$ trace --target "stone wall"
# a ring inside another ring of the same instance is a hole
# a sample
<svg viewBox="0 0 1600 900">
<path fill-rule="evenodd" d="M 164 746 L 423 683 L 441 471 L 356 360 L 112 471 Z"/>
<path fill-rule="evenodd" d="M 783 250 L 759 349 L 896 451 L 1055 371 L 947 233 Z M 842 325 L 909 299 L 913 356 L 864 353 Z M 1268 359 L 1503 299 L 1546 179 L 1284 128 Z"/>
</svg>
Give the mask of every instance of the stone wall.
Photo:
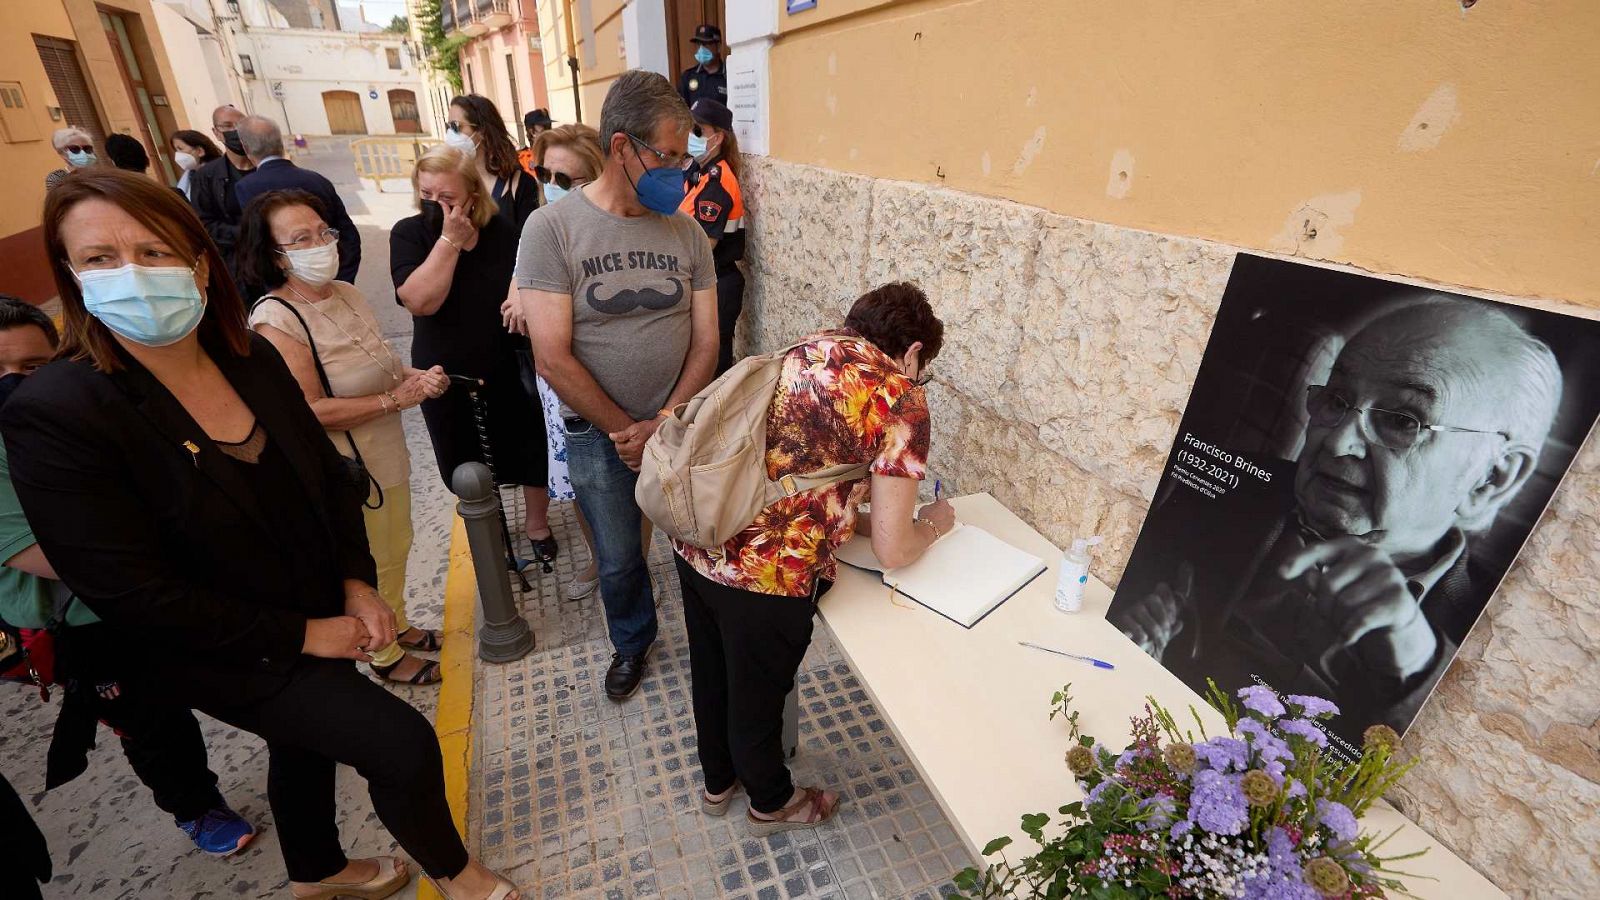
<svg viewBox="0 0 1600 900">
<path fill-rule="evenodd" d="M 1107 537 L 1095 570 L 1110 585 L 1120 578 L 1181 417 L 1237 247 L 1089 222 L 1006 201 L 750 156 L 744 194 L 750 210 L 749 281 L 740 341 L 749 352 L 768 349 L 840 320 L 849 303 L 871 286 L 899 278 L 919 282 L 948 328 L 930 389 L 935 471 L 959 492 L 989 491 L 1058 545 L 1093 532 Z M 1600 682 L 1600 660 L 1591 637 L 1600 630 L 1600 450 L 1591 440 L 1491 606 L 1406 738 L 1407 748 L 1426 757 L 1392 799 L 1422 825 L 1513 895 L 1551 897 L 1600 896 Z"/>
</svg>

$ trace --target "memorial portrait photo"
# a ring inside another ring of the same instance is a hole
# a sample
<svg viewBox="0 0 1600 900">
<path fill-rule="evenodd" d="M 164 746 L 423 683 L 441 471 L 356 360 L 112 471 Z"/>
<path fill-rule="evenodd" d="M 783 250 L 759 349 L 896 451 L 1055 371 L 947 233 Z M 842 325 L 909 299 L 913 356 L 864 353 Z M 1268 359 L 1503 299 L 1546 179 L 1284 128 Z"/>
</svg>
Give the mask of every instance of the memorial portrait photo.
<svg viewBox="0 0 1600 900">
<path fill-rule="evenodd" d="M 1494 594 L 1600 413 L 1600 322 L 1306 265 L 1238 255 L 1171 452 L 1107 618 L 1129 637 L 1199 692 L 1211 677 L 1226 692 L 1257 682 L 1281 693 L 1330 697 L 1342 710 L 1326 727 L 1332 749 L 1352 753 L 1367 726 L 1380 722 L 1404 733 Z"/>
</svg>

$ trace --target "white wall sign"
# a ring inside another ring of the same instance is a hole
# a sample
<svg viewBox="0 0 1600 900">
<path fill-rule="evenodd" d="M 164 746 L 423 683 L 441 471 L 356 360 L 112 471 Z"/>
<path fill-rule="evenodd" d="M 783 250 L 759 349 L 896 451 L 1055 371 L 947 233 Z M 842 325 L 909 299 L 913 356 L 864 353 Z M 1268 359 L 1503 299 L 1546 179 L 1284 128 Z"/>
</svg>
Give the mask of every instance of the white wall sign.
<svg viewBox="0 0 1600 900">
<path fill-rule="evenodd" d="M 769 46 L 764 41 L 738 47 L 728 58 L 728 104 L 734 116 L 734 129 L 742 152 L 763 155 L 768 154 L 767 59 Z"/>
</svg>

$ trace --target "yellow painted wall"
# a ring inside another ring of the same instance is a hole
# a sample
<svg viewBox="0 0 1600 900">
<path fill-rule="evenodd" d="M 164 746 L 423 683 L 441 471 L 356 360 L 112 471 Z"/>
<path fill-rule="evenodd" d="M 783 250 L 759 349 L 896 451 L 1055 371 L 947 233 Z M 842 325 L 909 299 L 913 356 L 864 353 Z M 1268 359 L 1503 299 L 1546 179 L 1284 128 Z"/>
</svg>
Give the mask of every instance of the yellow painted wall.
<svg viewBox="0 0 1600 900">
<path fill-rule="evenodd" d="M 1165 0 L 1136 4 L 1073 0 L 825 0 L 818 9 L 789 16 L 779 7 L 780 35 L 771 53 L 771 153 L 781 159 L 1003 197 L 1088 219 L 1348 262 L 1379 273 L 1403 274 L 1523 296 L 1547 296 L 1600 306 L 1600 50 L 1600 4 L 1589 0 L 1484 1 L 1465 11 L 1458 0 L 1348 0 L 1324 4 Z"/>
<path fill-rule="evenodd" d="M 585 56 L 586 39 L 575 0 L 538 0 L 538 15 L 541 23 L 546 81 L 552 118 L 559 123 L 579 121 L 574 112 L 571 72 L 568 66 L 568 16 L 571 23 L 572 48 L 580 63 L 580 90 L 583 122 L 597 126 L 604 97 L 612 82 L 628 67 L 619 53 L 619 41 L 623 27 L 622 13 L 627 0 L 588 0 L 590 10 L 589 21 L 593 29 L 594 63 L 590 65 Z"/>
<path fill-rule="evenodd" d="M 70 40 L 75 39 L 71 21 L 62 2 L 17 3 L 8 8 L 0 32 L 0 81 L 20 82 L 38 132 L 38 140 L 22 142 L 0 142 L 0 198 L 0 238 L 38 226 L 43 200 L 45 175 L 62 166 L 61 158 L 51 148 L 50 135 L 57 129 L 66 125 L 65 121 L 53 121 L 47 111 L 56 101 L 33 41 L 34 34 Z"/>
</svg>

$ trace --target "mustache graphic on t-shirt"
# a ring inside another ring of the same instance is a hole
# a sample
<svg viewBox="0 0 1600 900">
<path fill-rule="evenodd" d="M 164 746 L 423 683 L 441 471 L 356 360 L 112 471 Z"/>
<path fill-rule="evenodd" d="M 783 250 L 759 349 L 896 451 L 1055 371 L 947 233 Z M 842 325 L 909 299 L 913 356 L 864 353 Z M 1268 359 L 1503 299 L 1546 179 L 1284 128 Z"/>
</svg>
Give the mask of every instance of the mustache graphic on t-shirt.
<svg viewBox="0 0 1600 900">
<path fill-rule="evenodd" d="M 586 302 L 594 309 L 605 314 L 618 315 L 625 314 L 639 307 L 652 310 L 662 310 L 670 308 L 681 301 L 685 293 L 683 280 L 668 278 L 675 290 L 672 294 L 650 288 L 630 289 L 620 289 L 606 299 L 601 299 L 599 293 L 602 283 L 591 283 L 587 289 Z"/>
</svg>

